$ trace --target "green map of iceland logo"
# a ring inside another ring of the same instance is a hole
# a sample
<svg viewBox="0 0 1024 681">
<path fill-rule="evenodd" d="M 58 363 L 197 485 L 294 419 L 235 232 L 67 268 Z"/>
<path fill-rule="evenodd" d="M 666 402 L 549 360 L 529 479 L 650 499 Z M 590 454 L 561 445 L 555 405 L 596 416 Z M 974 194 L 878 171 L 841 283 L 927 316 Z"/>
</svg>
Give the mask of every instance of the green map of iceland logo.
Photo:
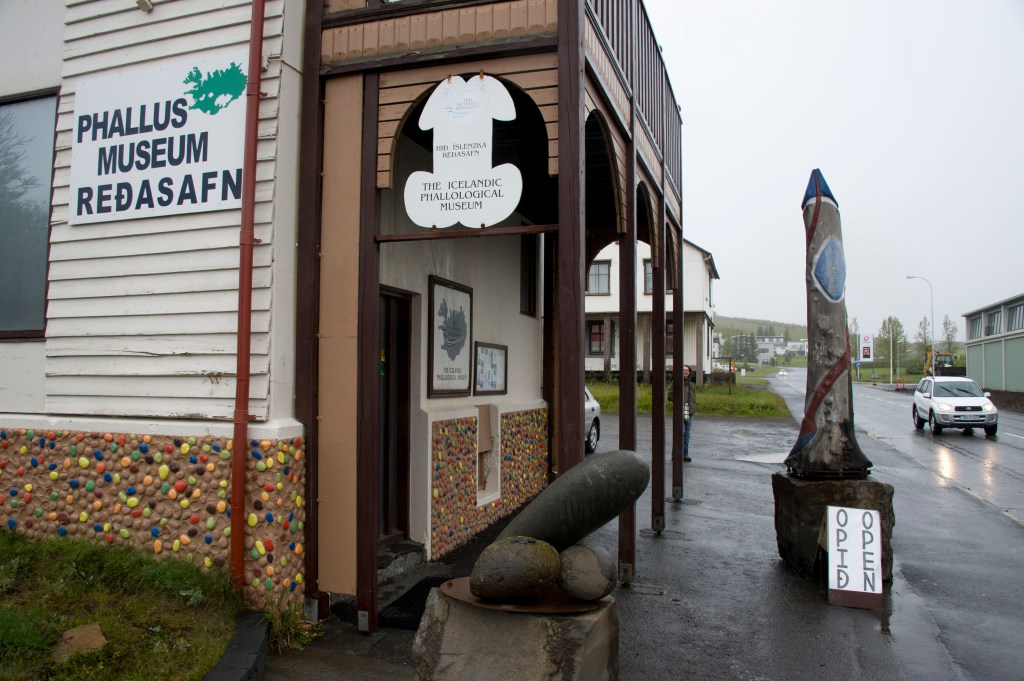
<svg viewBox="0 0 1024 681">
<path fill-rule="evenodd" d="M 241 96 L 245 89 L 247 82 L 247 78 L 238 64 L 232 62 L 228 68 L 207 73 L 205 78 L 198 67 L 193 67 L 183 82 L 193 86 L 184 93 L 193 99 L 190 109 L 198 110 L 208 114 L 215 115 Z"/>
<path fill-rule="evenodd" d="M 454 361 L 459 355 L 465 345 L 468 336 L 468 332 L 464 309 L 460 308 L 456 311 L 450 311 L 446 301 L 442 301 L 438 311 L 438 317 L 442 320 L 438 327 L 442 335 L 442 341 L 441 345 L 450 360 Z"/>
</svg>

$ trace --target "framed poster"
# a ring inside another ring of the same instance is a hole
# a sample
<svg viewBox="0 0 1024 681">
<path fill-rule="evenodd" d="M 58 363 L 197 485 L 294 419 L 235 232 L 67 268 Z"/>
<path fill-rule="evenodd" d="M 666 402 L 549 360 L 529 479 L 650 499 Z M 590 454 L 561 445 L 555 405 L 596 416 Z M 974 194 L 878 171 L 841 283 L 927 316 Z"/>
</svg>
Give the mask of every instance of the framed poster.
<svg viewBox="0 0 1024 681">
<path fill-rule="evenodd" d="M 457 283 L 434 276 L 429 276 L 428 361 L 427 397 L 467 396 L 471 394 L 472 382 L 471 350 L 472 346 L 472 289 Z"/>
<path fill-rule="evenodd" d="M 474 394 L 481 395 L 507 394 L 507 346 L 481 342 L 476 342 L 475 347 L 475 375 Z"/>
</svg>

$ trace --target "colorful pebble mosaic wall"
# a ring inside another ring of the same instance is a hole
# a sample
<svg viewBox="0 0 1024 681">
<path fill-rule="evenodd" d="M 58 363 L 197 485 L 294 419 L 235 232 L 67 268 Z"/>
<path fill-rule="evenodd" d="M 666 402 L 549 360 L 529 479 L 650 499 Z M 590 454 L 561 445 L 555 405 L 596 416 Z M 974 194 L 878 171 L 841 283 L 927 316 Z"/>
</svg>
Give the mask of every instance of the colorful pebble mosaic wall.
<svg viewBox="0 0 1024 681">
<path fill-rule="evenodd" d="M 69 537 L 113 544 L 129 544 L 162 556 L 172 556 L 211 568 L 225 566 L 230 559 L 230 487 L 232 440 L 228 439 L 16 429 L 0 428 L 0 489 L 5 497 L 0 516 L 1 525 L 32 538 Z M 246 465 L 245 534 L 247 595 L 252 606 L 265 609 L 301 601 L 303 589 L 304 453 L 302 438 L 250 441 Z"/>
<path fill-rule="evenodd" d="M 477 507 L 477 419 L 472 417 L 432 422 L 432 460 L 433 464 L 431 536 L 431 558 L 436 559 L 460 546 L 491 524 L 522 506 L 546 487 L 548 474 L 548 436 L 547 409 L 503 413 L 501 417 L 501 494 L 499 499 Z"/>
</svg>

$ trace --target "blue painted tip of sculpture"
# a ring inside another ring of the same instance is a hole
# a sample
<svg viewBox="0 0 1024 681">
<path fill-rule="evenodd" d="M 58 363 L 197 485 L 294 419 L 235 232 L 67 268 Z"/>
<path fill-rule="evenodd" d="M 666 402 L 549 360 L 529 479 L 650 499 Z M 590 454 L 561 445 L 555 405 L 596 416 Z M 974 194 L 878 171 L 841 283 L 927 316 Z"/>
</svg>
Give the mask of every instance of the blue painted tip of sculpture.
<svg viewBox="0 0 1024 681">
<path fill-rule="evenodd" d="M 803 206 L 809 201 L 815 199 L 819 192 L 822 197 L 828 198 L 837 205 L 839 205 L 835 198 L 825 180 L 820 170 L 816 168 L 812 171 L 802 204 Z"/>
</svg>

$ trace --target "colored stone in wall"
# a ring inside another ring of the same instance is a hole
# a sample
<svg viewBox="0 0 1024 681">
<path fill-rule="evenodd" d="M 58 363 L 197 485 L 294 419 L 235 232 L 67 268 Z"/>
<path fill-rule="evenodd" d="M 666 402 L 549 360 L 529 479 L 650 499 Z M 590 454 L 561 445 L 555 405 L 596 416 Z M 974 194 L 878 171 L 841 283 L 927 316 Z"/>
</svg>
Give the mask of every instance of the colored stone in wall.
<svg viewBox="0 0 1024 681">
<path fill-rule="evenodd" d="M 0 506 L 0 525 L 34 539 L 56 536 L 86 539 L 107 544 L 129 544 L 163 557 L 170 556 L 215 569 L 228 565 L 230 549 L 230 489 L 232 440 L 223 438 L 50 431 L 43 433 L 28 429 L 0 428 L 0 486 L 10 503 Z M 249 599 L 257 607 L 276 607 L 301 600 L 304 564 L 303 549 L 305 462 L 302 438 L 252 441 L 247 446 L 245 514 L 248 521 L 243 541 L 248 555 L 244 567 Z"/>
<path fill-rule="evenodd" d="M 431 557 L 436 559 L 459 547 L 488 526 L 519 508 L 539 493 L 547 484 L 548 460 L 547 410 L 539 409 L 506 413 L 501 415 L 501 493 L 499 499 L 481 506 L 477 506 L 477 419 L 473 417 L 432 422 Z"/>
</svg>

